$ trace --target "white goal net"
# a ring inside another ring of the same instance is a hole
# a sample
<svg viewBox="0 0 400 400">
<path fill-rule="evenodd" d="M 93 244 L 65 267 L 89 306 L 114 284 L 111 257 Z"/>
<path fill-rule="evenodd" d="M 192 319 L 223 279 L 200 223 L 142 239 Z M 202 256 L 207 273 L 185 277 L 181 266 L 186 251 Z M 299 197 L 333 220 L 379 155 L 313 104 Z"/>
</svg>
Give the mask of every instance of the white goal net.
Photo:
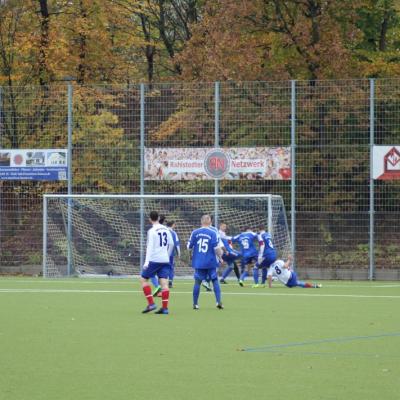
<svg viewBox="0 0 400 400">
<path fill-rule="evenodd" d="M 181 244 L 181 257 L 175 261 L 175 275 L 180 276 L 192 275 L 190 264 L 190 256 L 186 248 L 186 244 L 192 231 L 200 226 L 200 219 L 203 214 L 210 214 L 213 218 L 214 224 L 226 223 L 229 237 L 238 234 L 248 227 L 256 232 L 262 223 L 271 233 L 280 258 L 286 258 L 291 250 L 290 237 L 283 198 L 278 195 L 59 195 L 45 194 L 43 206 L 43 274 L 47 277 L 56 277 L 72 275 L 98 274 L 119 275 L 139 275 L 144 258 L 145 250 L 146 233 L 150 226 L 148 222 L 148 215 L 153 209 L 166 217 L 166 221 L 174 221 Z"/>
</svg>

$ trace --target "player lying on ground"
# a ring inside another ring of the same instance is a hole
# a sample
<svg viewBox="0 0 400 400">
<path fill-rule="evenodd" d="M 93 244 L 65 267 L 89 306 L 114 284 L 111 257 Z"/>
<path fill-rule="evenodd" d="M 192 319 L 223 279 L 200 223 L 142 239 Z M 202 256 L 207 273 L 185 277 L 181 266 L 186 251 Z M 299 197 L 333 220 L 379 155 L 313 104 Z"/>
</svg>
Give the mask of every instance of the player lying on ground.
<svg viewBox="0 0 400 400">
<path fill-rule="evenodd" d="M 257 238 L 257 234 L 252 231 L 249 227 L 246 227 L 242 233 L 233 237 L 232 240 L 234 243 L 238 243 L 240 247 L 241 259 L 241 274 L 239 282 L 240 286 L 244 286 L 244 281 L 249 274 L 250 269 L 255 263 L 257 261 L 258 251 L 255 245 L 255 242 Z"/>
<path fill-rule="evenodd" d="M 233 269 L 238 281 L 240 280 L 240 273 L 236 261 L 240 259 L 240 253 L 233 248 L 232 243 L 232 238 L 226 235 L 227 226 L 225 223 L 220 224 L 219 234 L 223 245 L 223 249 L 224 255 L 223 253 L 222 260 L 228 265 L 223 272 L 219 283 L 227 284 L 226 279 Z"/>
<path fill-rule="evenodd" d="M 310 283 L 306 282 L 298 281 L 296 272 L 295 272 L 290 269 L 290 266 L 292 259 L 291 255 L 286 262 L 280 259 L 276 260 L 270 267 L 267 274 L 268 278 L 268 284 L 270 289 L 272 286 L 272 282 L 273 278 L 277 278 L 281 283 L 290 288 L 294 287 L 311 288 L 319 288 L 323 285 L 316 283 Z"/>
<path fill-rule="evenodd" d="M 153 296 L 151 292 L 151 287 L 148 280 L 157 276 L 161 287 L 162 306 L 155 314 L 168 314 L 168 304 L 169 296 L 168 279 L 170 272 L 170 267 L 169 260 L 174 248 L 173 239 L 169 230 L 164 226 L 159 223 L 159 214 L 155 211 L 151 211 L 149 217 L 149 221 L 152 225 L 147 234 L 147 241 L 146 256 L 142 271 L 140 280 L 142 285 L 143 291 L 148 303 L 146 308 L 141 312 L 147 313 L 156 309 Z"/>
<path fill-rule="evenodd" d="M 198 301 L 200 293 L 201 282 L 209 277 L 211 280 L 213 285 L 217 308 L 224 309 L 221 300 L 221 292 L 217 275 L 217 269 L 219 265 L 219 260 L 222 255 L 222 249 L 220 246 L 219 237 L 215 229 L 211 228 L 211 217 L 208 215 L 203 215 L 201 219 L 201 228 L 195 229 L 191 234 L 187 247 L 188 249 L 193 251 L 192 256 L 192 266 L 195 271 L 194 276 L 195 283 L 193 289 L 193 309 L 199 310 Z"/>
<path fill-rule="evenodd" d="M 259 228 L 258 240 L 259 242 L 259 248 L 258 259 L 256 264 L 253 269 L 253 273 L 254 283 L 253 287 L 259 287 L 258 283 L 259 281 L 259 270 L 261 269 L 262 273 L 261 284 L 263 288 L 265 285 L 268 270 L 271 264 L 277 260 L 277 253 L 275 249 L 272 241 L 272 237 L 270 233 L 265 231 L 264 225 L 260 225 Z"/>
</svg>

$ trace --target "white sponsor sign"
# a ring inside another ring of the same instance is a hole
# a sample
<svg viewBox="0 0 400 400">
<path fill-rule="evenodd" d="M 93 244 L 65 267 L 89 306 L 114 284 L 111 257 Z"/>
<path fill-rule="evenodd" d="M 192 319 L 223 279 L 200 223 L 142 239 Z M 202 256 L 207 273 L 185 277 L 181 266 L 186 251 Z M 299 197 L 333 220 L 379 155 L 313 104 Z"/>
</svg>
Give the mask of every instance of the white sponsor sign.
<svg viewBox="0 0 400 400">
<path fill-rule="evenodd" d="M 257 147 L 253 148 L 145 148 L 145 180 L 195 180 L 226 179 L 269 180 L 273 179 L 284 180 L 290 179 L 291 175 L 290 164 L 290 147 Z"/>
<path fill-rule="evenodd" d="M 396 180 L 400 179 L 400 146 L 373 146 L 373 179 L 382 180 Z"/>
<path fill-rule="evenodd" d="M 68 163 L 67 156 L 67 149 L 0 149 L 0 179 L 5 180 L 66 180 Z"/>
</svg>

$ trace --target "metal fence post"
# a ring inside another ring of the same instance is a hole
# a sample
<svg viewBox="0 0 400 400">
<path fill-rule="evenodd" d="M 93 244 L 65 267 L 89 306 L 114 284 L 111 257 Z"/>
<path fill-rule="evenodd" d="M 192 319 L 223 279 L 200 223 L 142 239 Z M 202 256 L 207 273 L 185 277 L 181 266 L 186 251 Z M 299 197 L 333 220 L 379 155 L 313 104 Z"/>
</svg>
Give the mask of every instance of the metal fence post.
<svg viewBox="0 0 400 400">
<path fill-rule="evenodd" d="M 143 197 L 144 193 L 144 157 L 145 135 L 145 86 L 142 82 L 140 85 L 140 193 Z M 140 197 L 140 268 L 142 268 L 144 263 L 144 207 L 144 199 Z"/>
<path fill-rule="evenodd" d="M 219 149 L 220 145 L 219 141 L 220 123 L 220 82 L 215 82 L 214 87 L 214 102 L 215 112 L 214 119 L 215 117 L 214 126 L 214 147 Z M 218 199 L 219 198 L 215 197 L 214 202 L 214 221 L 215 227 L 218 227 L 218 209 L 219 205 L 218 203 Z M 217 196 L 219 193 L 219 179 L 214 179 L 214 195 Z"/>
<path fill-rule="evenodd" d="M 291 241 L 292 249 L 293 265 L 296 266 L 296 81 L 292 79 L 291 84 Z"/>
<path fill-rule="evenodd" d="M 67 120 L 68 130 L 68 154 L 67 158 L 68 166 L 68 195 L 72 195 L 72 145 L 73 117 L 72 103 L 73 93 L 73 87 L 70 82 L 68 85 L 68 116 Z M 73 268 L 72 240 L 72 199 L 68 198 L 67 225 L 67 244 L 68 242 L 67 251 L 67 275 L 70 276 Z"/>
<path fill-rule="evenodd" d="M 47 271 L 47 198 L 44 194 L 43 199 L 43 233 L 42 231 L 43 239 L 43 245 L 42 243 L 43 248 L 42 253 L 43 251 L 42 258 L 42 267 L 43 277 L 45 278 L 48 276 Z"/>
<path fill-rule="evenodd" d="M 3 102 L 2 95 L 3 95 L 2 91 L 2 87 L 0 85 L 0 150 L 3 146 L 3 134 L 2 115 L 2 110 Z M 3 188 L 3 184 L 1 181 L 0 186 L 0 249 L 1 251 L 2 239 L 2 208 Z"/>
<path fill-rule="evenodd" d="M 375 124 L 375 80 L 370 78 L 370 147 L 370 190 L 369 225 L 369 280 L 373 280 L 375 276 L 375 269 L 374 238 L 374 219 L 375 207 L 374 190 L 373 167 L 373 148 L 374 144 Z"/>
</svg>

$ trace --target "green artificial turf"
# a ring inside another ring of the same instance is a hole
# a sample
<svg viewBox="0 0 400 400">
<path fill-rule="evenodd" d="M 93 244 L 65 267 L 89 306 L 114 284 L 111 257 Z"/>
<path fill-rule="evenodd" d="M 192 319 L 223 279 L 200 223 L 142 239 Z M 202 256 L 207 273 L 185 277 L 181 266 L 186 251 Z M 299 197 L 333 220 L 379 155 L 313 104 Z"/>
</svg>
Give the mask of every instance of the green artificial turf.
<svg viewBox="0 0 400 400">
<path fill-rule="evenodd" d="M 290 289 L 277 285 L 272 289 L 254 289 L 249 286 L 241 288 L 232 281 L 223 287 L 224 310 L 216 310 L 213 294 L 201 292 L 199 311 L 192 310 L 191 281 L 176 281 L 170 300 L 170 315 L 140 314 L 146 303 L 137 280 L 108 280 L 88 279 L 50 280 L 22 278 L 1 278 L 0 283 L 0 400 L 130 399 L 307 399 L 398 400 L 400 391 L 400 285 L 396 282 L 324 282 L 322 289 Z"/>
</svg>

